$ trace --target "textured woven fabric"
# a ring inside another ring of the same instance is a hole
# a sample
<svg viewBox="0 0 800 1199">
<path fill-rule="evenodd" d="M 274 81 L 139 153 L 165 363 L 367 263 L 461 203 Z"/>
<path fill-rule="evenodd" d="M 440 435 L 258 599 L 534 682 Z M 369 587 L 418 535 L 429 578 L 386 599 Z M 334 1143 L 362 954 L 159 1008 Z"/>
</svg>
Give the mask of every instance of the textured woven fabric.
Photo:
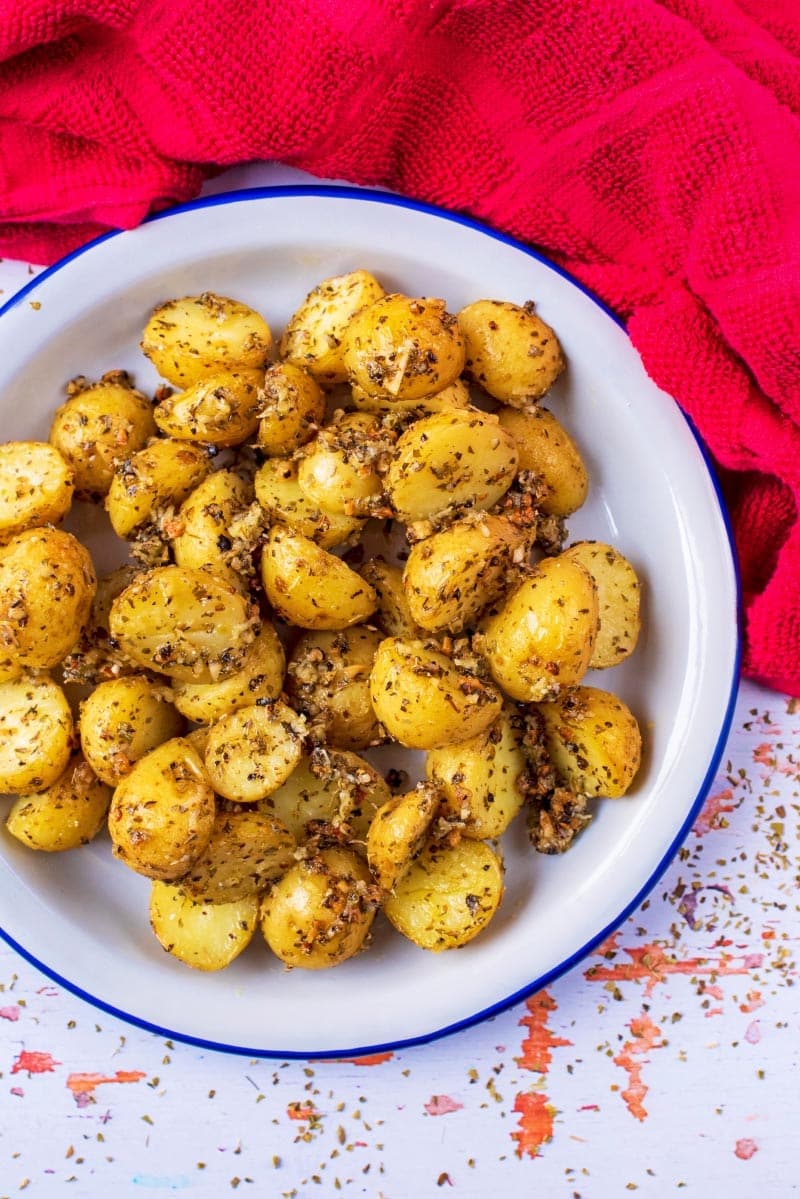
<svg viewBox="0 0 800 1199">
<path fill-rule="evenodd" d="M 223 0 L 0 0 L 0 254 L 47 262 L 109 227 L 132 227 L 150 211 L 196 194 L 205 178 L 226 165 L 261 159 L 279 160 L 319 175 L 378 185 L 470 214 L 543 249 L 594 290 L 623 317 L 648 371 L 690 414 L 716 459 L 726 484 L 741 563 L 746 612 L 745 672 L 778 688 L 800 695 L 800 428 L 800 8 L 795 0 L 383 0 L 275 0 L 247 5 Z"/>
</svg>

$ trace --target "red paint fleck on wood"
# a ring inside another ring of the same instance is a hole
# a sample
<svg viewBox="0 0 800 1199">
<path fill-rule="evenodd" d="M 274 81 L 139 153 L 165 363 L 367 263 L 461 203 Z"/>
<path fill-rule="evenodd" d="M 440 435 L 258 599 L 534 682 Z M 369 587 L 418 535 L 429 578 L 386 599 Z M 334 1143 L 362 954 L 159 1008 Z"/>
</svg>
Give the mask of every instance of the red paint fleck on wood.
<svg viewBox="0 0 800 1199">
<path fill-rule="evenodd" d="M 734 1151 L 735 1155 L 742 1160 L 749 1160 L 758 1150 L 758 1146 L 756 1142 L 749 1138 L 740 1138 L 736 1143 Z"/>
<path fill-rule="evenodd" d="M 54 1072 L 56 1066 L 62 1064 L 54 1059 L 49 1052 L 22 1050 L 12 1065 L 11 1073 L 15 1074 L 26 1071 L 29 1075 Z"/>
<path fill-rule="evenodd" d="M 761 992 L 757 991 L 748 991 L 746 998 L 746 1002 L 740 1005 L 740 1011 L 744 1013 L 750 1013 L 764 1006 L 764 1001 L 761 996 Z"/>
<path fill-rule="evenodd" d="M 750 1022 L 745 1032 L 745 1040 L 751 1044 L 756 1044 L 760 1042 L 761 1036 L 760 1022 L 757 1019 Z"/>
<path fill-rule="evenodd" d="M 714 829 L 724 825 L 724 816 L 735 809 L 736 803 L 731 789 L 727 788 L 708 797 L 691 830 L 698 836 L 702 836 Z"/>
<path fill-rule="evenodd" d="M 132 1083 L 137 1082 L 146 1076 L 145 1072 L 136 1070 L 132 1071 L 119 1070 L 113 1075 L 106 1075 L 98 1073 L 84 1072 L 71 1073 L 67 1079 L 66 1085 L 76 1098 L 80 1095 L 92 1095 L 97 1086 L 112 1083 Z"/>
<path fill-rule="evenodd" d="M 653 1022 L 647 1013 L 643 1013 L 640 1017 L 632 1019 L 629 1024 L 632 1036 L 623 1046 L 621 1051 L 613 1059 L 615 1064 L 625 1070 L 628 1075 L 628 1086 L 621 1094 L 629 1111 L 637 1119 L 643 1122 L 648 1114 L 643 1102 L 648 1090 L 642 1079 L 642 1067 L 648 1060 L 644 1055 L 664 1045 L 661 1029 Z"/>
<path fill-rule="evenodd" d="M 433 1095 L 429 1101 L 423 1105 L 430 1116 L 441 1116 L 463 1109 L 463 1104 L 447 1095 Z"/>
<path fill-rule="evenodd" d="M 717 958 L 693 957 L 680 960 L 668 956 L 657 943 L 653 942 L 639 947 L 625 948 L 625 952 L 631 960 L 615 964 L 590 966 L 585 972 L 587 981 L 621 981 L 647 979 L 643 994 L 650 996 L 655 986 L 671 974 L 710 976 L 742 975 L 762 964 L 764 955 L 758 954 L 735 955 L 724 953 Z"/>
<path fill-rule="evenodd" d="M 617 930 L 611 934 L 601 942 L 599 944 L 594 951 L 594 954 L 598 956 L 604 956 L 618 952 L 619 948 L 618 942 L 621 935 L 621 930 Z"/>
<path fill-rule="evenodd" d="M 337 1059 L 338 1061 L 366 1067 L 378 1065 L 393 1059 L 395 1054 L 391 1051 L 385 1051 L 349 1058 Z"/>
<path fill-rule="evenodd" d="M 290 1119 L 298 1121 L 309 1121 L 318 1118 L 318 1111 L 312 1103 L 300 1103 L 294 1102 L 287 1105 L 287 1114 Z"/>
<path fill-rule="evenodd" d="M 19 1018 L 21 1009 L 16 1005 L 12 1005 L 0 1008 L 0 1018 L 13 1022 L 17 1022 Z"/>
<path fill-rule="evenodd" d="M 546 1073 L 552 1060 L 552 1048 L 572 1045 L 571 1040 L 553 1035 L 547 1024 L 549 1013 L 557 1008 L 556 1002 L 547 991 L 543 990 L 530 997 L 525 1003 L 529 1014 L 521 1018 L 519 1025 L 528 1027 L 528 1034 L 522 1045 L 522 1056 L 516 1060 L 518 1065 L 525 1069 Z"/>
<path fill-rule="evenodd" d="M 540 1093 L 519 1093 L 515 1099 L 514 1109 L 520 1116 L 518 1128 L 510 1134 L 517 1143 L 516 1152 L 518 1157 L 528 1156 L 534 1158 L 541 1156 L 539 1152 L 542 1145 L 552 1140 L 555 1109 L 550 1105 L 546 1096 Z"/>
<path fill-rule="evenodd" d="M 10 1088 L 10 1093 L 16 1097 L 24 1097 L 25 1092 L 23 1088 L 18 1086 Z"/>
</svg>

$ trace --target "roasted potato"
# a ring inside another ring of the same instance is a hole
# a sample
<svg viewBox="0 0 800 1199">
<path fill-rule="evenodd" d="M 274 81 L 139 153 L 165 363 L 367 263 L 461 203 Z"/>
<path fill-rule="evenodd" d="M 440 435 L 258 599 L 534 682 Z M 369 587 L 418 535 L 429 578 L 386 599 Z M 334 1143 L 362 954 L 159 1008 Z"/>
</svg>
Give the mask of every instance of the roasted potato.
<svg viewBox="0 0 800 1199">
<path fill-rule="evenodd" d="M 406 642 L 396 638 L 386 638 L 378 648 L 370 678 L 370 686 L 373 709 L 390 736 L 406 747 L 421 749 L 432 749 L 476 736 L 490 725 L 499 713 L 503 701 L 496 688 L 458 666 L 454 660 L 421 641 Z"/>
<path fill-rule="evenodd" d="M 403 568 L 388 562 L 379 556 L 368 560 L 358 571 L 375 590 L 377 597 L 377 608 L 371 619 L 381 628 L 386 635 L 408 640 L 424 638 L 425 633 L 412 616 L 403 584 Z"/>
<path fill-rule="evenodd" d="M 403 584 L 411 616 L 420 627 L 431 632 L 457 634 L 473 624 L 482 611 L 503 595 L 518 578 L 518 567 L 526 560 L 535 535 L 535 529 L 527 530 L 506 516 L 483 514 L 456 521 L 412 546 L 403 572 Z"/>
<path fill-rule="evenodd" d="M 370 273 L 364 270 L 357 270 L 346 274 L 325 279 L 312 290 L 289 321 L 279 344 L 279 355 L 288 361 L 306 369 L 324 386 L 344 382 L 348 376 L 344 358 L 343 338 L 346 328 L 355 314 L 384 295 L 384 289 Z"/>
<path fill-rule="evenodd" d="M 177 387 L 186 387 L 210 374 L 237 369 L 258 369 L 268 362 L 272 344 L 272 336 L 267 322 L 257 313 L 241 302 L 209 292 L 168 301 L 154 310 L 145 327 L 141 347 L 161 376 Z"/>
<path fill-rule="evenodd" d="M 128 375 L 124 371 L 111 372 L 98 382 L 76 381 L 68 387 L 69 397 L 56 411 L 49 433 L 50 442 L 61 455 L 73 472 L 75 489 L 80 498 L 97 499 L 106 496 L 114 476 L 116 465 L 144 447 L 157 432 L 151 403 L 146 396 L 134 388 Z"/>
<path fill-rule="evenodd" d="M 579 682 L 589 667 L 598 628 L 598 605 L 597 590 L 590 574 L 578 563 L 562 556 L 543 559 L 526 580 L 510 594 L 497 612 L 484 619 L 475 647 L 485 656 L 494 679 L 511 698 L 526 702 L 544 700 Z"/>
<path fill-rule="evenodd" d="M 9 659 L 27 669 L 47 670 L 57 665 L 78 640 L 83 626 L 88 619 L 97 584 L 93 563 L 87 549 L 71 533 L 49 527 L 25 530 L 0 547 L 0 641 Z"/>
<path fill-rule="evenodd" d="M 158 403 L 153 413 L 156 424 L 163 434 L 174 439 L 210 444 L 223 448 L 240 445 L 254 435 L 258 427 L 258 414 L 260 407 L 260 390 L 263 384 L 264 373 L 260 370 L 239 368 L 235 370 L 220 370 L 195 381 L 183 391 L 169 395 Z"/>
<path fill-rule="evenodd" d="M 113 602 L 109 622 L 111 635 L 128 655 L 142 667 L 188 682 L 209 683 L 226 678 L 242 668 L 248 650 L 258 633 L 257 611 L 237 589 L 210 573 L 176 566 L 165 566 L 141 573 Z"/>
<path fill-rule="evenodd" d="M 45 442 L 27 441 L 13 441 L 0 445 L 0 543 L 28 529 L 59 523 L 71 508 L 75 486 L 74 470 L 57 448 Z"/>
<path fill-rule="evenodd" d="M 370 674 L 377 649 L 383 639 L 382 633 L 368 625 L 357 625 L 345 630 L 309 632 L 303 635 L 292 650 L 287 667 L 287 694 L 298 709 L 306 715 L 328 744 L 344 749 L 356 750 L 380 743 L 384 738 L 383 730 L 373 710 L 370 695 Z"/>
<path fill-rule="evenodd" d="M 503 864 L 497 854 L 483 841 L 465 839 L 452 846 L 430 844 L 421 851 L 384 901 L 384 911 L 392 926 L 420 947 L 436 952 L 464 945 L 484 930 L 501 903 L 503 892 Z"/>
<path fill-rule="evenodd" d="M 357 385 L 351 386 L 349 399 L 347 406 L 357 410 L 382 415 L 401 412 L 421 416 L 454 408 L 465 408 L 471 405 L 471 397 L 468 385 L 464 380 L 459 378 L 435 394 L 417 399 L 399 400 L 370 394 Z"/>
<path fill-rule="evenodd" d="M 519 470 L 533 472 L 542 484 L 543 492 L 536 503 L 545 514 L 563 517 L 569 516 L 584 504 L 588 491 L 588 473 L 581 454 L 571 436 L 552 413 L 544 407 L 534 406 L 522 410 L 509 407 L 502 407 L 497 414 L 501 425 L 513 437 L 519 454 Z"/>
<path fill-rule="evenodd" d="M 211 837 L 215 820 L 215 796 L 201 759 L 192 746 L 182 738 L 174 738 L 158 746 L 138 760 L 114 790 L 109 813 L 109 828 L 114 856 L 138 873 L 152 878 L 173 881 L 182 877 L 206 848 Z"/>
<path fill-rule="evenodd" d="M 616 665 L 630 655 L 636 647 L 640 630 L 640 584 L 634 568 L 622 554 L 607 543 L 592 541 L 581 541 L 574 544 L 564 551 L 564 557 L 581 564 L 591 575 L 597 588 L 599 609 L 599 628 L 589 666 L 594 670 Z"/>
<path fill-rule="evenodd" d="M 426 757 L 426 775 L 440 789 L 443 815 L 458 822 L 462 835 L 481 840 L 497 838 L 503 834 L 523 806 L 524 796 L 516 784 L 527 767 L 521 744 L 520 720 L 511 707 L 506 707 L 488 729 L 467 741 L 429 751 Z"/>
<path fill-rule="evenodd" d="M 303 629 L 343 629 L 367 620 L 377 606 L 377 597 L 371 586 L 345 563 L 307 538 L 288 529 L 275 526 L 270 530 L 264 549 L 261 562 L 262 579 L 267 597 L 274 610 L 285 620 Z"/>
<path fill-rule="evenodd" d="M 369 827 L 366 844 L 368 861 L 372 875 L 382 890 L 390 892 L 409 869 L 413 860 L 424 844 L 442 797 L 437 786 L 429 782 L 418 784 L 411 792 L 393 797 L 378 810 Z"/>
<path fill-rule="evenodd" d="M 366 863 L 352 850 L 337 847 L 320 850 L 318 854 L 299 862 L 274 884 L 263 900 L 261 910 L 261 928 L 268 946 L 288 966 L 309 969 L 328 968 L 347 960 L 363 948 L 373 920 L 377 904 L 370 890 L 371 879 Z"/>
<path fill-rule="evenodd" d="M 513 438 L 500 425 L 495 416 L 471 408 L 442 411 L 417 420 L 400 436 L 385 482 L 389 502 L 399 519 L 407 523 L 430 520 L 453 508 L 484 509 L 492 507 L 510 487 L 517 470 L 518 454 Z"/>
<path fill-rule="evenodd" d="M 69 704 L 63 690 L 49 677 L 42 675 L 24 675 L 18 679 L 0 684 L 0 792 L 19 794 L 44 791 L 53 784 L 67 767 L 74 741 L 74 724 Z"/>
<path fill-rule="evenodd" d="M 335 834 L 342 834 L 350 841 L 351 847 L 359 851 L 365 844 L 370 823 L 377 810 L 391 798 L 391 792 L 386 782 L 373 765 L 352 752 L 319 747 L 308 757 L 304 757 L 283 785 L 261 802 L 260 808 L 278 818 L 301 844 L 323 826 L 329 826 Z"/>
<path fill-rule="evenodd" d="M 579 686 L 559 696 L 555 701 L 539 704 L 537 708 L 543 718 L 548 752 L 559 776 L 573 791 L 593 797 L 601 796 L 615 798 L 622 796 L 629 790 L 641 763 L 642 740 L 638 722 L 624 701 L 610 693 L 590 686 Z"/>
<path fill-rule="evenodd" d="M 257 896 L 249 895 L 232 902 L 206 903 L 192 899 L 180 885 L 161 881 L 153 881 L 150 899 L 150 923 L 155 934 L 164 949 L 188 966 L 205 971 L 216 971 L 229 965 L 250 943 L 257 927 L 259 902 Z"/>
<path fill-rule="evenodd" d="M 297 479 L 301 489 L 311 503 L 327 511 L 347 515 L 369 515 L 370 506 L 382 492 L 382 482 L 370 449 L 372 441 L 378 437 L 378 427 L 374 417 L 367 413 L 356 412 L 344 415 L 321 430 L 313 442 L 307 445 L 299 462 Z"/>
<path fill-rule="evenodd" d="M 464 339 L 456 318 L 448 312 L 444 300 L 425 297 L 414 298 L 394 293 L 383 297 L 359 311 L 347 324 L 343 338 L 343 357 L 349 381 L 369 394 L 393 400 L 413 400 L 432 395 L 453 383 L 461 375 L 465 358 Z"/>
<path fill-rule="evenodd" d="M 111 797 L 111 788 L 101 781 L 81 755 L 76 754 L 59 777 L 46 790 L 36 793 L 19 795 L 10 810 L 5 823 L 9 833 L 26 846 L 43 852 L 59 852 L 76 848 L 91 841 L 104 827 Z"/>
<path fill-rule="evenodd" d="M 170 539 L 176 565 L 193 569 L 210 568 L 216 576 L 242 589 L 246 586 L 246 573 L 240 569 L 242 556 L 230 527 L 252 503 L 254 496 L 252 484 L 234 469 L 223 469 L 207 475 L 183 503 L 176 517 L 177 533 Z"/>
<path fill-rule="evenodd" d="M 139 674 L 101 682 L 80 706 L 79 730 L 82 749 L 90 766 L 101 780 L 114 787 L 131 771 L 136 761 L 162 743 L 180 735 L 184 728 L 184 720 L 170 701 L 164 689 L 156 687 L 146 676 Z"/>
<path fill-rule="evenodd" d="M 255 492 L 257 500 L 273 524 L 280 524 L 313 541 L 324 549 L 331 549 L 348 541 L 361 531 L 365 523 L 363 518 L 336 513 L 323 509 L 307 497 L 300 487 L 298 480 L 298 465 L 296 461 L 276 458 L 265 461 L 255 475 Z"/>
<path fill-rule="evenodd" d="M 232 811 L 221 809 L 217 813 L 210 839 L 205 849 L 182 878 L 180 884 L 188 896 L 204 902 L 227 903 L 263 892 L 270 882 L 282 876 L 294 863 L 295 839 L 281 823 L 262 809 L 250 808 Z"/>
<path fill-rule="evenodd" d="M 312 439 L 325 418 L 326 404 L 325 395 L 309 371 L 290 361 L 275 363 L 266 372 L 259 395 L 257 446 L 267 455 L 281 457 L 289 455 Z"/>
<path fill-rule="evenodd" d="M 130 564 L 126 564 L 110 573 L 99 578 L 89 616 L 82 629 L 78 640 L 66 656 L 63 663 L 65 682 L 93 685 L 103 680 L 141 672 L 141 667 L 125 654 L 110 635 L 109 625 L 111 608 L 114 600 L 140 574 L 140 568 Z"/>
<path fill-rule="evenodd" d="M 272 623 L 263 620 L 255 639 L 249 647 L 239 670 L 213 683 L 193 683 L 182 680 L 173 680 L 173 692 L 175 707 L 189 719 L 208 725 L 239 708 L 250 706 L 259 701 L 277 699 L 281 693 L 285 670 L 285 652 Z"/>
<path fill-rule="evenodd" d="M 174 438 L 152 440 L 147 446 L 118 463 L 104 502 L 112 527 L 119 537 L 128 538 L 144 526 L 152 524 L 181 505 L 211 470 L 212 462 L 206 448 Z"/>
<path fill-rule="evenodd" d="M 483 299 L 468 305 L 458 313 L 458 323 L 465 342 L 465 374 L 495 399 L 518 408 L 544 395 L 563 371 L 565 364 L 559 341 L 553 329 L 537 316 L 532 301 L 521 307 L 509 302 Z"/>
<path fill-rule="evenodd" d="M 210 728 L 206 744 L 205 767 L 216 792 L 225 798 L 243 803 L 252 803 L 264 798 L 276 790 L 289 776 L 302 757 L 306 730 L 306 719 L 279 701 L 236 709 L 220 719 Z"/>
</svg>

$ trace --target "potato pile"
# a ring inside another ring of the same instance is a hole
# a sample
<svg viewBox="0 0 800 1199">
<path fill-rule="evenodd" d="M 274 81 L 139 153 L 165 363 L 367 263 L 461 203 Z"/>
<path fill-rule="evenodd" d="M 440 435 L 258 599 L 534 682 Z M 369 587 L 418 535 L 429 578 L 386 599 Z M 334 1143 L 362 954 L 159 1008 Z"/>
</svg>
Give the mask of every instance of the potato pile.
<svg viewBox="0 0 800 1199">
<path fill-rule="evenodd" d="M 572 437 L 541 401 L 565 366 L 558 338 L 529 305 L 482 299 L 453 316 L 442 299 L 388 293 L 366 270 L 320 282 L 292 316 L 276 346 L 266 320 L 242 302 L 210 293 L 165 302 L 148 319 L 140 346 L 164 380 L 151 400 L 123 370 L 71 382 L 52 422 L 49 442 L 14 442 L 0 447 L 0 789 L 16 797 L 6 820 L 9 833 L 34 850 L 63 851 L 85 844 L 107 826 L 115 858 L 152 881 L 150 919 L 159 942 L 182 962 L 207 971 L 225 967 L 258 932 L 286 966 L 316 969 L 342 963 L 367 945 L 376 912 L 417 945 L 435 951 L 464 945 L 488 926 L 503 897 L 503 863 L 498 840 L 524 807 L 536 850 L 563 851 L 590 819 L 589 800 L 626 794 L 639 767 L 641 740 L 636 718 L 615 694 L 582 684 L 587 670 L 610 668 L 634 651 L 639 629 L 639 583 L 632 566 L 615 547 L 587 540 L 565 548 L 565 521 L 587 498 L 587 471 Z M 61 526 L 75 498 L 103 505 L 129 561 L 99 580 L 87 548 Z M 390 742 L 424 753 L 424 779 L 413 786 L 406 770 L 380 774 L 368 751 Z"/>
</svg>

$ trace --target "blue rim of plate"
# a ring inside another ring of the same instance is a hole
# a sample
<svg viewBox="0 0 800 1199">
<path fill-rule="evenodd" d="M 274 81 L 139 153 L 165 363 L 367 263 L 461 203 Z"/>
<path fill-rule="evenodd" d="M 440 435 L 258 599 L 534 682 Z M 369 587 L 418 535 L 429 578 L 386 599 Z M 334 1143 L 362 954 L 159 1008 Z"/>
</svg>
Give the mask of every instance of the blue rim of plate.
<svg viewBox="0 0 800 1199">
<path fill-rule="evenodd" d="M 0 937 L 18 954 L 47 977 L 92 1006 L 127 1023 L 167 1039 L 204 1049 L 256 1058 L 291 1060 L 316 1060 L 350 1058 L 426 1044 L 474 1026 L 501 1013 L 551 983 L 580 963 L 641 904 L 667 869 L 692 826 L 712 784 L 730 731 L 737 698 L 742 649 L 741 620 L 741 585 L 736 552 L 728 513 L 710 454 L 693 423 L 677 404 L 694 438 L 713 486 L 730 550 L 736 593 L 736 645 L 728 697 L 719 734 L 705 775 L 683 823 L 649 878 L 619 914 L 569 957 L 522 988 L 471 1015 L 437 1029 L 412 1037 L 352 1048 L 318 1051 L 269 1049 L 230 1045 L 165 1028 L 114 1006 L 93 995 L 40 961 L 0 926 Z M 387 192 L 336 185 L 314 184 L 245 188 L 204 197 L 151 214 L 144 223 L 150 223 L 198 209 L 273 198 L 313 196 L 382 204 L 409 209 L 467 227 L 520 251 L 568 281 L 624 330 L 624 322 L 583 284 L 558 265 L 529 246 L 466 215 Z M 97 246 L 130 231 L 113 230 L 96 237 L 40 272 L 0 307 L 0 317 L 38 288 L 45 280 Z"/>
</svg>

